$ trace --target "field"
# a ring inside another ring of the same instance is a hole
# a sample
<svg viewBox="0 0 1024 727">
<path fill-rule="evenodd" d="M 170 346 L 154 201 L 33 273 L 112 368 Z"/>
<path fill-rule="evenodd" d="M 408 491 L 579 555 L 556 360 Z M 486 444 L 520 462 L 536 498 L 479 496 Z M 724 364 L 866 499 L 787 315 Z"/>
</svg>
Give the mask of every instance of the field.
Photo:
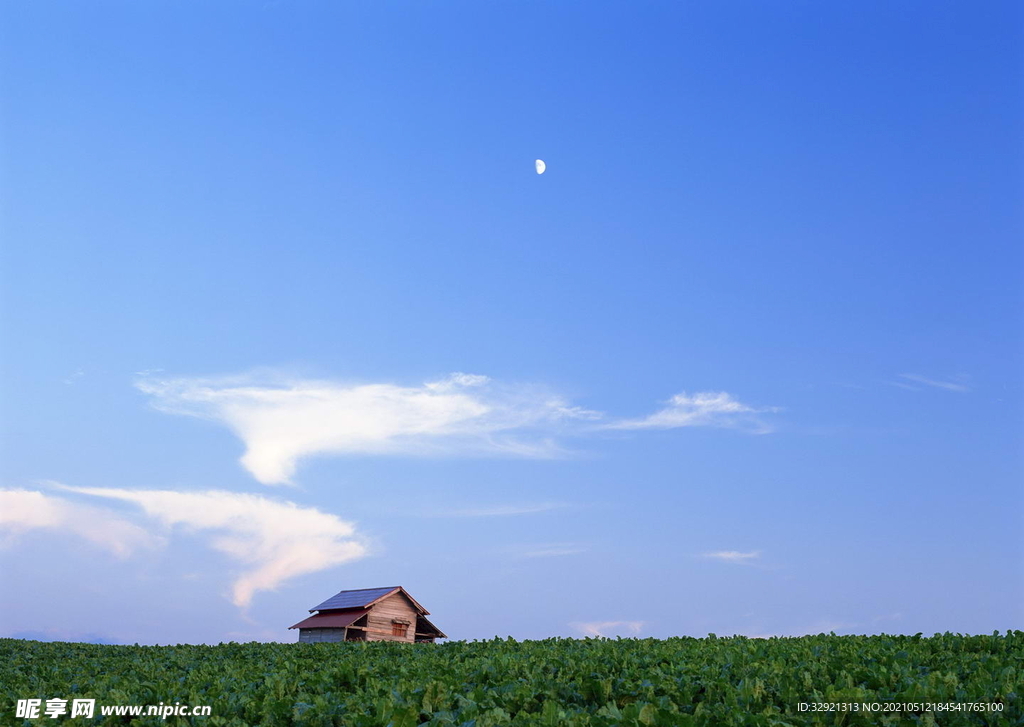
<svg viewBox="0 0 1024 727">
<path fill-rule="evenodd" d="M 339 725 L 369 727 L 532 725 L 578 727 L 709 725 L 987 725 L 1024 725 L 1024 631 L 986 636 L 815 636 L 781 639 L 718 638 L 653 640 L 555 639 L 521 642 L 502 640 L 416 645 L 386 643 L 298 644 L 223 644 L 216 646 L 117 646 L 0 639 L 0 724 L 269 725 Z M 15 703 L 26 698 L 56 699 L 96 699 L 94 717 L 17 718 Z M 171 705 L 210 705 L 210 717 L 101 716 L 101 705 Z M 858 706 L 832 712 L 800 711 L 801 703 L 843 703 Z M 975 703 L 998 704 L 1001 711 L 971 711 Z M 902 711 L 883 712 L 886 706 L 902 706 Z"/>
</svg>

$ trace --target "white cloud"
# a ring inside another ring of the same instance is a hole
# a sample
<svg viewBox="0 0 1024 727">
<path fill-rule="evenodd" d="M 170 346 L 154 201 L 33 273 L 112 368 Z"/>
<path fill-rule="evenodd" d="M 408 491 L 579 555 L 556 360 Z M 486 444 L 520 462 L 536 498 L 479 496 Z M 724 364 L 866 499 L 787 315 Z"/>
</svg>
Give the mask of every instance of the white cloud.
<svg viewBox="0 0 1024 727">
<path fill-rule="evenodd" d="M 880 615 L 873 618 L 872 621 L 875 623 L 889 621 L 894 621 L 903 619 L 903 614 L 900 612 L 892 612 L 894 613 Z"/>
<path fill-rule="evenodd" d="M 720 560 L 725 562 L 741 564 L 747 564 L 760 557 L 760 551 L 743 552 L 735 551 L 716 551 L 712 552 L 704 553 L 702 557 Z"/>
<path fill-rule="evenodd" d="M 62 380 L 64 384 L 69 385 L 73 385 L 80 379 L 85 376 L 84 370 L 78 369 Z"/>
<path fill-rule="evenodd" d="M 548 544 L 540 544 L 519 548 L 517 554 L 520 558 L 535 558 L 558 557 L 575 555 L 587 552 L 587 548 L 573 543 L 550 543 Z"/>
<path fill-rule="evenodd" d="M 615 429 L 665 429 L 694 426 L 708 426 L 741 428 L 758 433 L 767 433 L 772 430 L 755 415 L 778 410 L 774 408 L 755 408 L 738 401 L 726 392 L 699 392 L 691 396 L 683 392 L 672 397 L 664 408 L 644 418 L 624 420 L 607 424 L 604 428 Z"/>
<path fill-rule="evenodd" d="M 352 384 L 285 377 L 279 374 L 249 375 L 225 378 L 159 378 L 156 373 L 143 376 L 136 384 L 160 411 L 206 419 L 226 426 L 242 440 L 246 449 L 240 463 L 263 484 L 289 484 L 300 459 L 319 454 L 356 455 L 504 455 L 541 458 L 566 454 L 556 439 L 560 436 L 592 434 L 600 430 L 663 429 L 690 426 L 734 427 L 757 433 L 771 431 L 756 415 L 777 409 L 751 407 L 720 391 L 674 396 L 665 408 L 645 418 L 598 423 L 605 414 L 577 406 L 539 386 L 501 385 L 485 376 L 459 373 L 417 386 L 389 384 Z"/>
<path fill-rule="evenodd" d="M 824 633 L 850 631 L 857 628 L 859 624 L 834 619 L 826 617 L 817 621 L 806 627 L 794 631 L 792 635 L 797 636 L 822 634 Z"/>
<path fill-rule="evenodd" d="M 560 423 L 593 418 L 597 413 L 571 406 L 561 398 L 535 387 L 500 387 L 485 376 L 456 373 L 444 379 L 411 387 L 388 384 L 347 385 L 326 381 L 286 379 L 273 376 L 261 380 L 251 376 L 228 379 L 142 379 L 135 385 L 152 397 L 153 405 L 161 411 L 209 419 L 227 426 L 247 445 L 241 463 L 263 484 L 289 483 L 299 459 L 316 454 L 388 454 L 413 455 L 478 454 L 550 457 L 562 453 L 550 436 Z"/>
<path fill-rule="evenodd" d="M 91 631 L 82 631 L 65 628 L 48 627 L 39 629 L 4 632 L 4 637 L 22 640 L 73 642 L 99 644 L 117 644 L 123 642 L 111 636 Z"/>
<path fill-rule="evenodd" d="M 567 507 L 564 503 L 537 503 L 532 504 L 491 506 L 472 508 L 467 508 L 431 513 L 433 517 L 488 517 L 511 516 L 540 513 Z"/>
<path fill-rule="evenodd" d="M 144 529 L 105 510 L 70 502 L 65 499 L 35 491 L 25 490 L 0 490 L 0 533 L 4 534 L 3 542 L 11 545 L 21 534 L 34 529 L 53 529 L 81 537 L 121 558 L 125 558 L 137 549 L 156 545 L 159 540 Z"/>
<path fill-rule="evenodd" d="M 461 387 L 467 387 L 484 386 L 490 382 L 489 377 L 482 375 L 468 374 L 456 372 L 441 380 L 424 384 L 425 388 L 439 392 L 447 392 L 455 390 Z"/>
<path fill-rule="evenodd" d="M 603 621 L 601 622 L 573 622 L 569 624 L 575 630 L 587 636 L 600 637 L 638 635 L 644 625 L 644 621 Z"/>
<path fill-rule="evenodd" d="M 907 390 L 912 391 L 921 391 L 922 389 L 917 386 L 912 386 L 912 385 L 897 381 L 885 381 L 884 383 L 888 385 L 893 386 Z"/>
<path fill-rule="evenodd" d="M 916 383 L 926 385 L 935 388 L 960 393 L 967 393 L 971 391 L 969 384 L 969 377 L 962 375 L 953 378 L 955 380 L 939 380 L 930 378 L 917 374 L 899 374 L 900 377 Z M 900 385 L 899 383 L 891 382 L 895 385 Z M 904 386 L 906 388 L 913 388 L 909 387 Z"/>
<path fill-rule="evenodd" d="M 761 628 L 741 631 L 737 633 L 752 639 L 791 638 L 833 632 L 839 633 L 860 628 L 859 624 L 829 617 L 824 617 L 811 622 L 806 622 L 795 628 L 782 628 L 774 631 Z"/>
<path fill-rule="evenodd" d="M 83 494 L 132 502 L 166 527 L 180 526 L 190 531 L 212 531 L 210 546 L 246 567 L 235 580 L 232 587 L 232 600 L 238 607 L 247 607 L 256 591 L 271 590 L 290 578 L 328 568 L 364 557 L 368 550 L 357 536 L 353 525 L 334 516 L 315 509 L 253 495 L 220 491 L 192 492 L 65 487 L 69 491 Z"/>
</svg>

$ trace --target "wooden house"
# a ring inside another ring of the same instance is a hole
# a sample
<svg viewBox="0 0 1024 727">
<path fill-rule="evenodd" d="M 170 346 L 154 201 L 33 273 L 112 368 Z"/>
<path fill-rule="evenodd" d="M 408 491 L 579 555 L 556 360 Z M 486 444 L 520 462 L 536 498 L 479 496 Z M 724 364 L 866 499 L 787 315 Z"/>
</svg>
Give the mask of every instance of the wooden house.
<svg viewBox="0 0 1024 727">
<path fill-rule="evenodd" d="M 299 643 L 353 641 L 394 641 L 414 643 L 433 643 L 436 638 L 448 638 L 426 618 L 429 613 L 400 586 L 379 588 L 341 591 L 309 611 L 315 614 L 288 628 L 299 629 Z"/>
</svg>

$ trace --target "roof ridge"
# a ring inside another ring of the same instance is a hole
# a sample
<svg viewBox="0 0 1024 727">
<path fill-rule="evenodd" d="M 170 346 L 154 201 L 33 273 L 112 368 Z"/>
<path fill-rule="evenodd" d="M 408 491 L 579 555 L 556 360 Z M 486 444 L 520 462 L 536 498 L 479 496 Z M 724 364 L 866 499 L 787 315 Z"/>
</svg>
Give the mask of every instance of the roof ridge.
<svg viewBox="0 0 1024 727">
<path fill-rule="evenodd" d="M 407 593 L 402 586 L 381 587 L 343 590 L 335 593 L 331 597 L 310 609 L 310 612 L 323 610 L 353 607 L 359 607 L 372 604 L 396 592 Z"/>
<path fill-rule="evenodd" d="M 390 586 L 388 587 L 378 587 L 355 589 L 347 589 L 338 592 L 341 593 L 346 593 L 363 591 L 376 590 L 381 590 L 388 589 L 393 590 L 396 588 L 403 588 L 400 586 Z"/>
</svg>

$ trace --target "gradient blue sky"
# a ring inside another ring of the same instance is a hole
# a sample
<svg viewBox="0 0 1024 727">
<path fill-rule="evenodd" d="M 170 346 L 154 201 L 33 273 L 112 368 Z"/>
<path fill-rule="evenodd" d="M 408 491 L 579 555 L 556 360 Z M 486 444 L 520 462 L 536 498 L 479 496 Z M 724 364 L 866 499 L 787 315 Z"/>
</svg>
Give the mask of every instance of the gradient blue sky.
<svg viewBox="0 0 1024 727">
<path fill-rule="evenodd" d="M 0 20 L 2 290 L 0 636 L 161 643 L 296 639 L 286 628 L 336 590 L 403 584 L 452 638 L 643 635 L 978 632 L 1024 627 L 1024 258 L 1021 241 L 1024 12 L 1018 2 L 825 3 L 133 2 L 5 3 Z"/>
</svg>

